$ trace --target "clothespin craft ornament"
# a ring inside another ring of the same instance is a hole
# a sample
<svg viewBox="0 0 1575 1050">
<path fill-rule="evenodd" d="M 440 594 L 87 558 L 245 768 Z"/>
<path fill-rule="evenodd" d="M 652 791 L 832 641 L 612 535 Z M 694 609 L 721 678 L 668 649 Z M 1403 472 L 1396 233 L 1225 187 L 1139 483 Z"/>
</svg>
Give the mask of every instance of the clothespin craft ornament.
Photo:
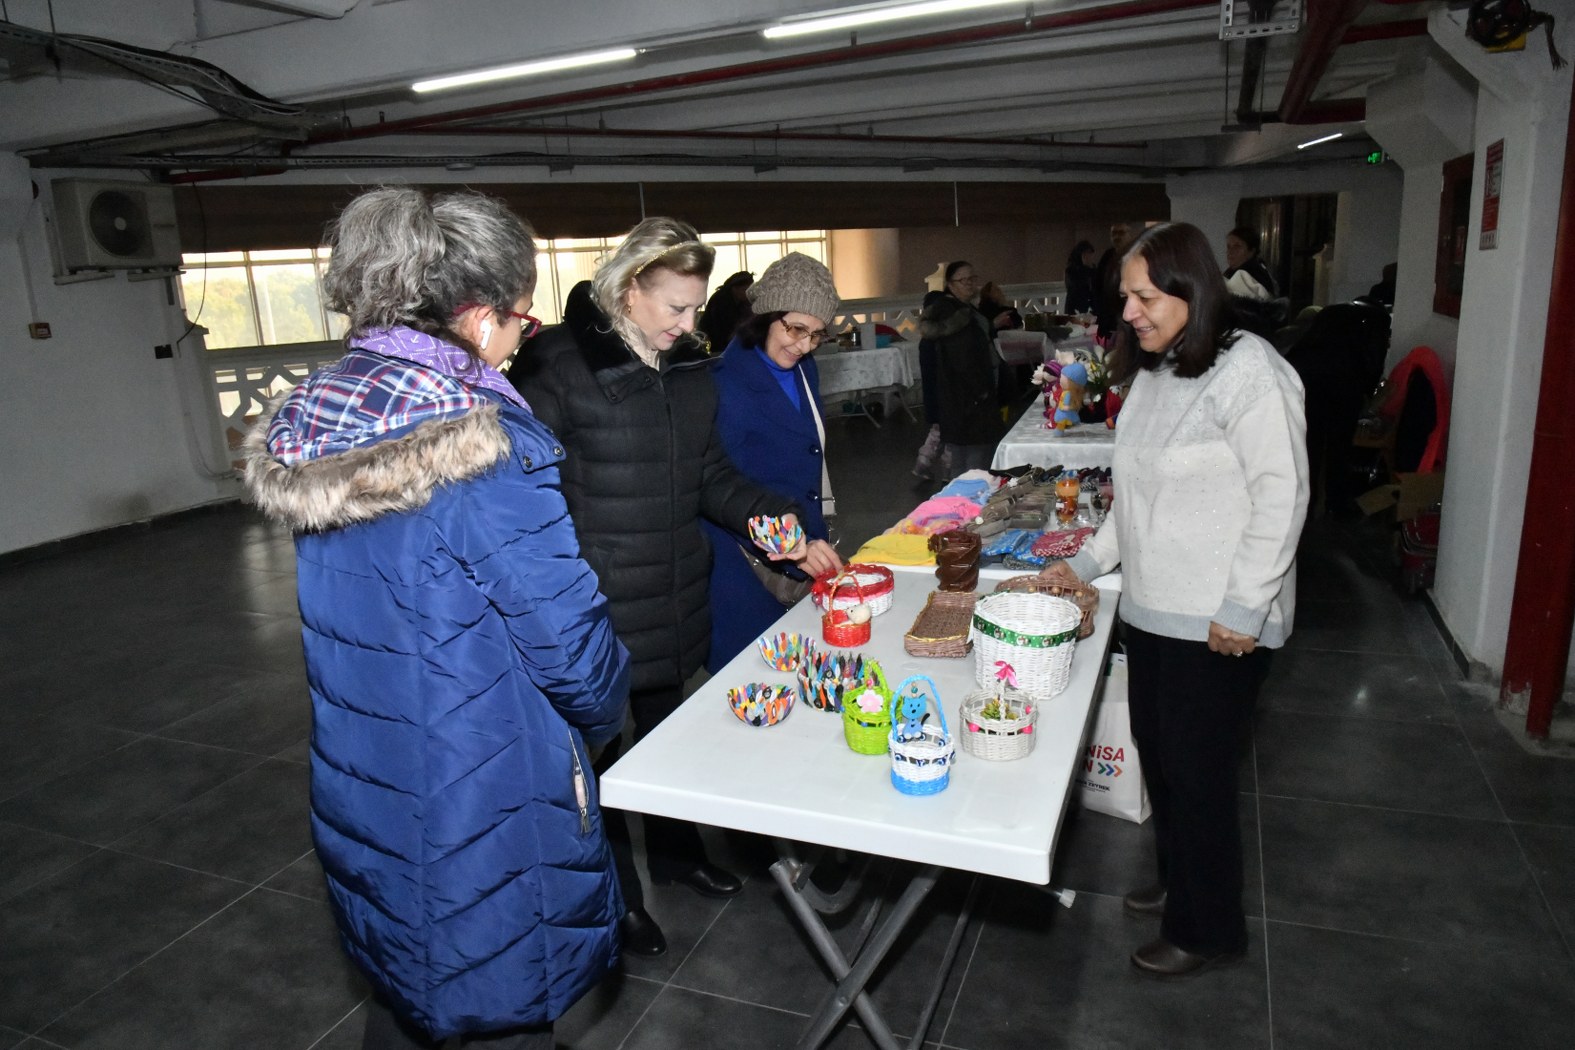
<svg viewBox="0 0 1575 1050">
<path fill-rule="evenodd" d="M 757 516 L 749 519 L 748 528 L 752 542 L 767 553 L 784 556 L 794 551 L 805 542 L 805 537 L 801 526 L 795 521 L 790 525 L 784 525 L 782 518 L 767 516 Z"/>
<path fill-rule="evenodd" d="M 791 686 L 778 684 L 752 683 L 729 689 L 727 695 L 730 708 L 739 719 L 749 725 L 757 727 L 773 726 L 784 720 L 792 710 L 797 694 Z"/>
</svg>

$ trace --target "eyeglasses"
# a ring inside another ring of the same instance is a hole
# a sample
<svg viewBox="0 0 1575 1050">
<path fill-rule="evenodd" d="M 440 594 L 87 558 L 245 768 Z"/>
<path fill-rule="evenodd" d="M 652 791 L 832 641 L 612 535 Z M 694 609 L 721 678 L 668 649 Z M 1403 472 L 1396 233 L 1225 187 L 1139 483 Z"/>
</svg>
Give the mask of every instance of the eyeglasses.
<svg viewBox="0 0 1575 1050">
<path fill-rule="evenodd" d="M 542 321 L 530 315 L 505 308 L 497 308 L 494 312 L 501 319 L 518 319 L 522 322 L 521 335 L 521 341 L 531 338 L 542 328 Z M 483 304 L 472 302 L 468 302 L 460 305 L 455 312 L 456 318 L 470 310 L 480 308 Z"/>
<path fill-rule="evenodd" d="M 522 341 L 530 338 L 542 328 L 542 321 L 528 314 L 517 312 L 511 309 L 502 309 L 497 312 L 504 317 L 518 319 L 522 322 L 521 337 Z"/>
<path fill-rule="evenodd" d="M 808 339 L 811 349 L 817 347 L 823 343 L 827 336 L 827 332 L 824 328 L 813 330 L 803 325 L 783 320 L 779 322 L 792 343 L 796 343 Z"/>
</svg>

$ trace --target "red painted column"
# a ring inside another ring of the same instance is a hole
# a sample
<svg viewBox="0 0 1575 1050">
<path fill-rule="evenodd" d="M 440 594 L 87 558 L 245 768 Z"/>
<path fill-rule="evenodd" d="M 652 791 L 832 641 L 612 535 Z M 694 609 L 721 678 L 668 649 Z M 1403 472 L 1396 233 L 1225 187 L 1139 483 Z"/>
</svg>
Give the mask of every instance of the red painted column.
<svg viewBox="0 0 1575 1050">
<path fill-rule="evenodd" d="M 1567 126 L 1562 187 L 1530 472 L 1500 699 L 1502 703 L 1519 694 L 1528 694 L 1527 734 L 1536 739 L 1547 738 L 1556 702 L 1562 697 L 1575 614 L 1575 121 Z"/>
</svg>

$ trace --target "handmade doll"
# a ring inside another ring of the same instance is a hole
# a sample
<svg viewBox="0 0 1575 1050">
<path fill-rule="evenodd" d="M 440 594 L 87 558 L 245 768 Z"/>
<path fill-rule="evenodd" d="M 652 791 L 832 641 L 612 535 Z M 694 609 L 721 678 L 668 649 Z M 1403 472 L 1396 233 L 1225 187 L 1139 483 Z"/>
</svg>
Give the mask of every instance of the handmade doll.
<svg viewBox="0 0 1575 1050">
<path fill-rule="evenodd" d="M 1057 406 L 1054 416 L 1054 424 L 1057 430 L 1065 430 L 1081 421 L 1079 413 L 1083 403 L 1084 390 L 1088 380 L 1087 367 L 1080 361 L 1063 366 L 1060 373 Z"/>
</svg>

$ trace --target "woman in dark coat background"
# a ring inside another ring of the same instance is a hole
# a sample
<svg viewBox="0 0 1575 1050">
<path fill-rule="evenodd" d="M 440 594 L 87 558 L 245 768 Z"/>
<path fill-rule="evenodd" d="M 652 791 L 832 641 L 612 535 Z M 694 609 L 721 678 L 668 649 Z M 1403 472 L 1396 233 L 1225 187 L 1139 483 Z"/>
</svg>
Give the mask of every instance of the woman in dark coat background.
<svg viewBox="0 0 1575 1050">
<path fill-rule="evenodd" d="M 803 509 L 800 521 L 811 548 L 802 569 L 770 564 L 744 533 L 705 522 L 715 550 L 710 587 L 712 638 L 708 667 L 713 673 L 754 642 L 784 611 L 783 603 L 765 587 L 756 571 L 787 573 L 807 584 L 808 576 L 841 568 L 841 561 L 830 544 L 821 502 L 830 493 L 824 453 L 825 431 L 819 395 L 818 370 L 812 354 L 825 338 L 839 301 L 828 269 L 802 253 L 791 253 L 769 266 L 749 290 L 754 316 L 739 331 L 712 371 L 719 395 L 718 429 L 729 458 L 742 473 L 780 496 L 796 501 Z"/>
<path fill-rule="evenodd" d="M 945 294 L 931 301 L 921 314 L 920 335 L 935 344 L 940 436 L 948 461 L 947 472 L 954 477 L 970 469 L 987 469 L 1004 428 L 997 398 L 997 356 L 993 347 L 994 330 L 1010 321 L 1007 314 L 988 319 L 971 304 L 980 284 L 971 263 L 955 260 L 945 270 Z"/>
<path fill-rule="evenodd" d="M 630 707 L 637 742 L 683 702 L 683 685 L 704 663 L 710 640 L 709 579 L 712 553 L 701 526 L 702 516 L 743 532 L 751 515 L 796 515 L 799 506 L 744 478 L 729 461 L 716 432 L 717 398 L 707 354 L 691 336 L 715 254 L 688 224 L 669 218 L 650 218 L 636 226 L 589 280 L 573 287 L 566 302 L 563 323 L 545 330 L 525 348 L 509 377 L 566 448 L 562 485 L 586 559 L 601 579 L 618 636 L 628 649 L 633 663 Z M 740 892 L 740 880 L 709 862 L 695 824 L 648 816 L 643 819 L 649 872 L 657 884 L 681 882 L 702 895 L 724 898 Z M 623 922 L 624 948 L 637 954 L 659 955 L 667 948 L 661 930 L 646 911 L 625 820 L 609 810 L 608 828 L 628 909 Z M 620 753 L 614 740 L 597 765 L 605 769 Z"/>
<path fill-rule="evenodd" d="M 1095 265 L 1095 248 L 1088 240 L 1081 240 L 1074 247 L 1068 257 L 1065 273 L 1066 299 L 1064 305 L 1065 311 L 1070 314 L 1091 314 L 1096 310 L 1098 298 L 1098 271 Z"/>
<path fill-rule="evenodd" d="M 411 189 L 381 189 L 352 200 L 331 230 L 332 257 L 324 282 L 329 307 L 349 316 L 348 353 L 288 394 L 248 437 L 246 481 L 252 500 L 296 533 L 298 595 L 313 713 L 310 762 L 313 841 L 345 948 L 372 985 L 363 1050 L 438 1047 L 450 1034 L 501 1049 L 552 1048 L 552 1023 L 616 964 L 615 933 L 622 912 L 587 752 L 617 734 L 624 720 L 629 668 L 591 570 L 581 558 L 557 479 L 563 449 L 496 369 L 536 324 L 528 315 L 536 279 L 530 231 L 499 202 L 470 193 L 427 198 Z"/>
</svg>

